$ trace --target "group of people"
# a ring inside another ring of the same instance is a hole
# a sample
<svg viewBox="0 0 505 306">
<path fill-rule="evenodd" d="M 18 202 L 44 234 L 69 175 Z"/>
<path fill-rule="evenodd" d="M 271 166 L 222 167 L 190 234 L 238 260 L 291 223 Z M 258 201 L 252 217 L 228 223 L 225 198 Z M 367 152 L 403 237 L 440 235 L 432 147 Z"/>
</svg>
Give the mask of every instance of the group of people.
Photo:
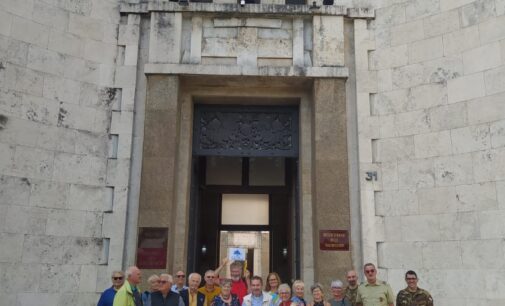
<svg viewBox="0 0 505 306">
<path fill-rule="evenodd" d="M 219 273 L 228 261 L 224 260 L 222 265 L 215 270 L 207 270 L 204 275 L 204 285 L 200 287 L 202 279 L 201 275 L 197 273 L 190 273 L 186 284 L 186 274 L 182 271 L 178 271 L 175 275 L 175 281 L 171 274 L 151 275 L 148 279 L 149 289 L 142 293 L 138 289 L 141 277 L 141 271 L 136 267 L 130 267 L 124 272 L 118 271 L 112 272 L 112 287 L 103 292 L 97 306 L 395 306 L 395 300 L 392 288 L 385 282 L 377 279 L 377 270 L 374 264 L 370 263 L 365 264 L 363 270 L 366 279 L 363 283 L 359 284 L 356 271 L 352 270 L 346 273 L 347 286 L 340 280 L 331 281 L 331 298 L 326 301 L 323 286 L 317 282 L 310 287 L 312 299 L 309 303 L 304 298 L 305 286 L 302 280 L 295 280 L 291 286 L 282 282 L 278 274 L 274 272 L 269 273 L 264 283 L 260 276 L 250 276 L 249 272 L 243 269 L 241 262 L 231 262 L 230 267 L 230 278 L 219 279 Z M 405 275 L 407 287 L 398 293 L 396 299 L 396 306 L 433 306 L 433 300 L 430 294 L 417 286 L 418 278 L 414 271 L 408 270 Z"/>
</svg>

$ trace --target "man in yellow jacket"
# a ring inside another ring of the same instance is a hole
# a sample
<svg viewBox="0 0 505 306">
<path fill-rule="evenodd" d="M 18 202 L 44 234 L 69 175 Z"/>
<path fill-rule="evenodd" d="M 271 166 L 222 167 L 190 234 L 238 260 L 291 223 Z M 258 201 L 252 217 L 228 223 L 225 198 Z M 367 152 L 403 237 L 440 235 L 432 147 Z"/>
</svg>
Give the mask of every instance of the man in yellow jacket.
<svg viewBox="0 0 505 306">
<path fill-rule="evenodd" d="M 126 277 L 126 281 L 123 285 L 117 292 L 114 299 L 113 306 L 142 306 L 141 294 L 137 286 L 141 280 L 141 272 L 136 266 L 132 266 L 127 269 L 125 273 Z"/>
</svg>

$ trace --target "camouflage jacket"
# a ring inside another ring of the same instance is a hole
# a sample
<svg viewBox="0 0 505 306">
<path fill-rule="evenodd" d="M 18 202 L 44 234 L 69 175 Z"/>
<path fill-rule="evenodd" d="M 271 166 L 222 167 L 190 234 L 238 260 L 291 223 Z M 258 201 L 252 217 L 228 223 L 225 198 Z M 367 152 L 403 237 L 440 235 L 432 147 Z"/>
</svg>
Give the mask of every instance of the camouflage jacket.
<svg viewBox="0 0 505 306">
<path fill-rule="evenodd" d="M 358 286 L 356 288 L 352 289 L 348 286 L 347 286 L 344 291 L 344 295 L 346 299 L 350 302 L 352 306 L 355 306 L 356 304 L 356 298 L 357 294 Z"/>
<path fill-rule="evenodd" d="M 398 293 L 397 297 L 396 306 L 433 306 L 433 300 L 429 292 L 420 288 L 417 288 L 416 292 L 410 292 L 407 288 L 402 290 Z"/>
</svg>

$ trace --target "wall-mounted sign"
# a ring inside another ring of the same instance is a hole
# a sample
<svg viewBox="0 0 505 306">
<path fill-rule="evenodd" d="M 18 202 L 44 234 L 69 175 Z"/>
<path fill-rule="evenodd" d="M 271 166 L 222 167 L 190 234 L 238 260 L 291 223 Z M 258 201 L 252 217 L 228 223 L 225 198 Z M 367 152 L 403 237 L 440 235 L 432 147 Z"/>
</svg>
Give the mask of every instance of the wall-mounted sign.
<svg viewBox="0 0 505 306">
<path fill-rule="evenodd" d="M 228 251 L 228 259 L 232 261 L 245 261 L 246 259 L 246 249 L 242 248 L 229 248 Z"/>
<path fill-rule="evenodd" d="M 337 251 L 349 251 L 349 235 L 347 230 L 320 230 L 319 237 L 320 246 L 320 250 Z"/>
<path fill-rule="evenodd" d="M 137 266 L 141 269 L 165 269 L 167 261 L 167 252 L 168 230 L 166 227 L 160 228 L 154 228 L 147 227 L 139 229 L 139 233 L 137 253 Z"/>
</svg>

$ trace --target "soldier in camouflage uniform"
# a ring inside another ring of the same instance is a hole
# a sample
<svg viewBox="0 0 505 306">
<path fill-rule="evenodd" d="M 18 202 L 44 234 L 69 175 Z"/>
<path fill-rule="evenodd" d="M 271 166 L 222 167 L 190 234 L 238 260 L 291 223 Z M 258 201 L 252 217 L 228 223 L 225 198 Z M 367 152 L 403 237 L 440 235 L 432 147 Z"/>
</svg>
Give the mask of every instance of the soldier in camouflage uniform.
<svg viewBox="0 0 505 306">
<path fill-rule="evenodd" d="M 354 306 L 356 305 L 356 298 L 358 286 L 358 279 L 356 271 L 352 270 L 351 270 L 347 272 L 346 276 L 348 284 L 348 285 L 344 290 L 344 295 L 347 300 L 350 301 L 351 305 Z"/>
<path fill-rule="evenodd" d="M 429 292 L 418 287 L 417 284 L 418 280 L 417 275 L 414 271 L 410 270 L 406 272 L 405 279 L 407 283 L 407 288 L 403 289 L 398 293 L 397 297 L 396 306 L 433 306 L 433 300 Z"/>
</svg>

